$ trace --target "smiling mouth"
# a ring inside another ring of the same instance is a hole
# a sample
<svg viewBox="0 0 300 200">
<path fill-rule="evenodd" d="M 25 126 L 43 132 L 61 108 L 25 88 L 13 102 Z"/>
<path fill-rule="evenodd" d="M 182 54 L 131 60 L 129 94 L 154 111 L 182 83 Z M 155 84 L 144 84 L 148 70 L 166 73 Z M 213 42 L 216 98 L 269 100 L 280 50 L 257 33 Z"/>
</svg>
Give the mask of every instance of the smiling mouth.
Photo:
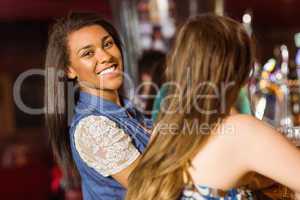
<svg viewBox="0 0 300 200">
<path fill-rule="evenodd" d="M 117 64 L 113 64 L 112 66 L 105 69 L 97 73 L 98 76 L 102 76 L 106 74 L 108 74 L 114 72 L 117 68 Z"/>
</svg>

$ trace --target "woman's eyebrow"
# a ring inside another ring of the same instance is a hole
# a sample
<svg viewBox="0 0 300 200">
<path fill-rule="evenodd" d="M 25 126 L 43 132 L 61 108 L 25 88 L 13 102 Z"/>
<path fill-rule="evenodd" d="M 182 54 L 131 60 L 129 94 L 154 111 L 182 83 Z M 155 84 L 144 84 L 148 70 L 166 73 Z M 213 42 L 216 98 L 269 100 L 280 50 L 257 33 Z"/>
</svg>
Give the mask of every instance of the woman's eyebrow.
<svg viewBox="0 0 300 200">
<path fill-rule="evenodd" d="M 88 44 L 90 45 L 87 45 L 79 49 L 77 52 L 78 53 L 82 50 L 87 49 L 92 47 L 92 45 Z M 108 35 L 104 35 L 106 36 L 102 37 L 101 41 L 103 42 L 112 36 Z"/>
<path fill-rule="evenodd" d="M 92 47 L 92 45 L 88 44 L 90 45 L 87 45 L 81 48 L 77 51 L 77 55 L 81 50 L 87 49 Z"/>
<path fill-rule="evenodd" d="M 103 42 L 112 36 L 108 35 L 107 35 L 105 36 L 100 40 Z"/>
</svg>

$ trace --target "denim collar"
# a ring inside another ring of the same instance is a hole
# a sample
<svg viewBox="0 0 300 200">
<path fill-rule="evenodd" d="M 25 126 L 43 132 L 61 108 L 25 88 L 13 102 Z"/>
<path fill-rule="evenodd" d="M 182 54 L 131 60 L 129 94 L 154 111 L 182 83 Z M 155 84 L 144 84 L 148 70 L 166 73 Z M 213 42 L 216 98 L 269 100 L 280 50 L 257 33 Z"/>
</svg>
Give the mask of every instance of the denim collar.
<svg viewBox="0 0 300 200">
<path fill-rule="evenodd" d="M 123 107 L 120 106 L 112 102 L 101 97 L 90 94 L 86 92 L 80 92 L 79 99 L 79 103 L 85 107 L 85 108 L 97 110 L 99 112 L 111 115 L 116 115 L 119 117 L 124 117 L 129 118 L 128 113 L 130 113 L 130 115 L 136 116 L 137 112 L 133 105 L 128 99 L 121 97 L 121 102 L 123 103 Z"/>
</svg>

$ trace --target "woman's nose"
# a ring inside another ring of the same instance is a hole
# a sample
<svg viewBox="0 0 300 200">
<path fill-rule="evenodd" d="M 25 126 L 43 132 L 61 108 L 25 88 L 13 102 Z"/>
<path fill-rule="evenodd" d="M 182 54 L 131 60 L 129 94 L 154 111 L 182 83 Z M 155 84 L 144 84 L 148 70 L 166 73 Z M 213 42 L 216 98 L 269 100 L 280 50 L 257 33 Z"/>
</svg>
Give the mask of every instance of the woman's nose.
<svg viewBox="0 0 300 200">
<path fill-rule="evenodd" d="M 108 63 L 111 62 L 112 56 L 110 53 L 102 49 L 98 49 L 96 52 L 96 56 L 99 63 L 102 64 Z"/>
</svg>

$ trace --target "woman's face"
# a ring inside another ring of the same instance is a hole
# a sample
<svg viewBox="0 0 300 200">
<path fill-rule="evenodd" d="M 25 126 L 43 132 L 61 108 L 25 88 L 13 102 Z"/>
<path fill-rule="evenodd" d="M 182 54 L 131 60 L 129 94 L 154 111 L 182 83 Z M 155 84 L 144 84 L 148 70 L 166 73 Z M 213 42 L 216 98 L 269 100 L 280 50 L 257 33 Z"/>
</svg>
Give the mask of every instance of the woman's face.
<svg viewBox="0 0 300 200">
<path fill-rule="evenodd" d="M 90 25 L 82 28 L 69 34 L 68 37 L 68 44 L 70 59 L 70 65 L 68 68 L 68 77 L 73 78 L 77 77 L 81 88 L 88 92 L 94 93 L 98 90 L 111 91 L 117 91 L 122 84 L 123 80 L 123 69 L 122 56 L 120 50 L 115 43 L 111 35 L 102 27 L 98 25 Z"/>
</svg>

